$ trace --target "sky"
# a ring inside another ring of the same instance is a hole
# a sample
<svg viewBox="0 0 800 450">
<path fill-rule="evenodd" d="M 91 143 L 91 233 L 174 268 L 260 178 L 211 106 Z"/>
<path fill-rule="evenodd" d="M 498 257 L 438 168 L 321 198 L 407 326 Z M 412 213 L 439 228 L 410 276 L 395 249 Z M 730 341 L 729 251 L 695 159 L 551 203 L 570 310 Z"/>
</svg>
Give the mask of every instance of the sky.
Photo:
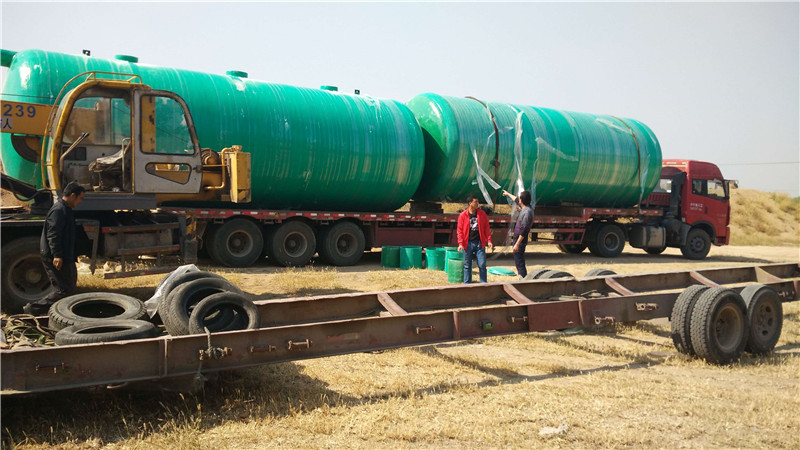
<svg viewBox="0 0 800 450">
<path fill-rule="evenodd" d="M 76 54 L 89 49 L 94 57 L 110 58 L 118 54 L 135 55 L 143 63 L 222 74 L 229 70 L 245 70 L 251 79 L 308 87 L 336 85 L 339 90 L 404 101 L 426 92 L 636 119 L 648 125 L 658 137 L 664 158 L 696 159 L 718 163 L 726 178 L 739 180 L 739 187 L 800 196 L 800 3 L 222 3 L 72 3 L 0 2 L 1 25 L 0 47 L 16 51 L 34 48 Z"/>
</svg>

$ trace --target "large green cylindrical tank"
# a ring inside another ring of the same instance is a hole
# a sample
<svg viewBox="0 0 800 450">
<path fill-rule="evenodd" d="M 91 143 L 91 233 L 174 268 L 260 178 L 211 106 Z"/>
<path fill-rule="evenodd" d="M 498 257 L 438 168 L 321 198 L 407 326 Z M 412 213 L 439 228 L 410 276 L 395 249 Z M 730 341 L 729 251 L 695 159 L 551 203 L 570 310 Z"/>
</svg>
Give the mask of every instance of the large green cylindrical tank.
<svg viewBox="0 0 800 450">
<path fill-rule="evenodd" d="M 529 188 L 537 205 L 553 205 L 574 204 L 603 207 L 630 207 L 651 193 L 660 176 L 661 154 L 659 143 L 650 129 L 637 120 L 492 102 L 486 103 L 470 98 L 451 97 L 434 94 L 421 94 L 407 103 L 422 127 L 426 149 L 426 160 L 422 182 L 413 199 L 420 201 L 462 201 L 469 194 L 477 194 L 485 201 L 502 199 L 499 188 L 516 191 Z"/>
<path fill-rule="evenodd" d="M 231 145 L 241 145 L 244 151 L 251 153 L 253 195 L 251 206 L 261 208 L 370 211 L 392 211 L 406 203 L 417 189 L 424 165 L 424 148 L 421 132 L 414 116 L 406 106 L 399 102 L 325 90 L 296 87 L 249 80 L 244 72 L 229 72 L 226 76 L 139 64 L 135 57 L 120 55 L 115 60 L 26 49 L 13 55 L 2 95 L 5 100 L 51 104 L 65 83 L 80 72 L 105 71 L 140 75 L 144 83 L 154 88 L 174 91 L 187 102 L 194 121 L 201 146 L 218 150 Z M 4 169 L 9 175 L 42 186 L 40 167 L 23 159 L 13 150 L 8 134 L 3 134 L 0 150 Z"/>
</svg>

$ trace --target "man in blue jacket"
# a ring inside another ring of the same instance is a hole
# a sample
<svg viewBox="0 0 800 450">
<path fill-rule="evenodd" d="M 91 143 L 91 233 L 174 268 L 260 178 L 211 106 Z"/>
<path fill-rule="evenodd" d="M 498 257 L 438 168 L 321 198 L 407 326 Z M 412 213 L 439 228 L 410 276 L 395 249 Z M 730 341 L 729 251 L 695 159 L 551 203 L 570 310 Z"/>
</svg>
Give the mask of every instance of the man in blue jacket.
<svg viewBox="0 0 800 450">
<path fill-rule="evenodd" d="M 517 203 L 521 208 L 515 224 L 513 238 L 513 248 L 512 250 L 518 274 L 523 279 L 527 276 L 527 272 L 525 260 L 525 252 L 533 220 L 533 211 L 531 207 L 531 193 L 526 190 L 522 191 L 518 197 L 504 190 L 503 195 L 510 198 L 512 201 Z"/>
<path fill-rule="evenodd" d="M 45 270 L 54 289 L 48 296 L 25 305 L 23 309 L 25 313 L 36 315 L 46 315 L 51 305 L 56 301 L 74 293 L 76 289 L 77 278 L 75 242 L 76 238 L 76 227 L 73 210 L 82 202 L 86 189 L 75 182 L 70 182 L 64 187 L 61 199 L 51 207 L 47 214 L 40 240 L 40 252 Z"/>
</svg>

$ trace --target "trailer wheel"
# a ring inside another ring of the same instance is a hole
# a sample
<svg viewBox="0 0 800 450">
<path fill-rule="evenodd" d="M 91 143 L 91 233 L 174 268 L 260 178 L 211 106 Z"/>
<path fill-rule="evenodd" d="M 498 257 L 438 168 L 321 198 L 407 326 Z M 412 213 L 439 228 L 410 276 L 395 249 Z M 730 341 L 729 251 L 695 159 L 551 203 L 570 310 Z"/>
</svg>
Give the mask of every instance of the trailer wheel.
<svg viewBox="0 0 800 450">
<path fill-rule="evenodd" d="M 157 327 L 153 324 L 149 322 L 141 320 L 112 320 L 101 322 L 86 322 L 70 326 L 57 332 L 55 336 L 55 341 L 56 345 L 65 345 L 95 343 L 148 338 L 156 336 L 158 331 Z"/>
<path fill-rule="evenodd" d="M 760 284 L 746 286 L 741 293 L 747 307 L 747 321 L 749 325 L 749 333 L 745 351 L 754 354 L 768 354 L 773 350 L 781 334 L 783 317 L 782 304 L 779 296 L 773 288 Z"/>
<path fill-rule="evenodd" d="M 203 278 L 184 283 L 175 289 L 166 297 L 161 318 L 168 333 L 174 336 L 185 335 L 189 333 L 189 318 L 196 305 L 208 296 L 222 292 L 233 292 L 242 294 L 238 288 L 226 280 L 213 278 Z M 229 310 L 223 310 L 216 315 L 206 317 L 207 321 L 206 326 L 214 328 L 230 322 L 232 318 Z"/>
<path fill-rule="evenodd" d="M 39 236 L 29 236 L 12 241 L 2 246 L 2 288 L 1 292 L 2 298 L 2 310 L 10 314 L 22 313 L 22 306 L 46 296 L 53 290 L 43 266 L 39 249 Z"/>
<path fill-rule="evenodd" d="M 257 261 L 261 255 L 264 243 L 263 234 L 260 226 L 250 220 L 242 218 L 236 218 L 226 222 L 213 232 L 213 240 L 208 243 L 210 256 L 218 263 L 230 267 L 248 267 Z"/>
<path fill-rule="evenodd" d="M 607 269 L 601 268 L 593 268 L 588 271 L 585 275 L 585 277 L 605 276 L 616 275 L 616 272 Z"/>
<path fill-rule="evenodd" d="M 572 275 L 564 271 L 548 270 L 540 275 L 538 279 L 548 279 L 569 278 L 574 278 Z"/>
<path fill-rule="evenodd" d="M 209 224 L 204 234 L 203 239 L 203 248 L 211 260 L 216 262 L 218 261 L 218 257 L 214 251 L 214 246 L 211 244 L 216 241 L 216 233 L 220 226 L 215 224 Z"/>
<path fill-rule="evenodd" d="M 163 279 L 159 284 L 158 289 L 162 289 L 162 297 L 157 308 L 160 318 L 167 314 L 163 309 L 163 305 L 167 304 L 167 298 L 171 292 L 183 284 L 192 281 L 199 279 L 218 279 L 228 281 L 228 280 L 221 276 L 216 274 L 204 271 L 192 271 L 177 276 L 171 280 L 167 281 L 168 276 Z M 237 286 L 231 284 L 236 292 L 241 292 Z"/>
<path fill-rule="evenodd" d="M 541 269 L 537 269 L 528 273 L 525 277 L 524 280 L 529 280 L 540 279 L 543 274 L 550 271 L 549 269 L 543 268 Z"/>
<path fill-rule="evenodd" d="M 677 298 L 675 302 L 670 316 L 671 330 L 671 338 L 676 349 L 681 353 L 696 357 L 696 355 L 691 343 L 690 330 L 691 317 L 696 303 L 702 293 L 708 290 L 709 286 L 699 285 L 692 285 L 685 289 Z"/>
<path fill-rule="evenodd" d="M 583 244 L 557 244 L 557 246 L 561 252 L 565 253 L 574 254 L 580 254 L 588 247 Z"/>
<path fill-rule="evenodd" d="M 598 228 L 590 240 L 589 247 L 591 253 L 596 256 L 607 258 L 613 258 L 620 255 L 625 245 L 625 234 L 621 227 L 614 223 L 605 223 Z"/>
<path fill-rule="evenodd" d="M 283 224 L 271 233 L 271 238 L 269 244 L 272 248 L 270 254 L 279 265 L 288 266 L 302 266 L 307 264 L 315 254 L 316 250 L 316 240 L 312 228 L 308 225 L 299 221 L 291 221 Z"/>
<path fill-rule="evenodd" d="M 138 320 L 146 317 L 146 309 L 142 301 L 133 297 L 116 293 L 100 292 L 78 294 L 64 298 L 55 302 L 49 310 L 49 328 L 59 330 L 81 323 L 97 323 L 112 320 Z"/>
<path fill-rule="evenodd" d="M 698 356 L 711 363 L 718 364 L 726 364 L 739 358 L 745 347 L 749 333 L 749 329 L 746 318 L 747 314 L 747 309 L 744 301 L 740 295 L 734 291 L 726 288 L 711 288 L 702 294 L 695 305 L 690 322 L 692 348 Z"/>
<path fill-rule="evenodd" d="M 258 309 L 253 302 L 241 294 L 226 292 L 209 295 L 196 305 L 189 319 L 189 334 L 204 334 L 206 327 L 210 333 L 217 332 L 250 329 L 256 329 L 260 327 L 260 315 Z M 227 310 L 233 318 L 227 323 L 210 320 L 215 315 Z"/>
<path fill-rule="evenodd" d="M 681 251 L 685 258 L 696 260 L 700 260 L 705 258 L 710 251 L 711 241 L 709 235 L 704 230 L 697 228 L 692 228 L 689 232 L 685 243 L 681 247 Z"/>
<path fill-rule="evenodd" d="M 356 264 L 361 258 L 364 252 L 365 244 L 365 239 L 363 231 L 357 224 L 345 221 L 337 223 L 321 233 L 321 240 L 319 248 L 319 253 L 322 258 L 331 264 L 337 266 L 350 266 Z"/>
</svg>

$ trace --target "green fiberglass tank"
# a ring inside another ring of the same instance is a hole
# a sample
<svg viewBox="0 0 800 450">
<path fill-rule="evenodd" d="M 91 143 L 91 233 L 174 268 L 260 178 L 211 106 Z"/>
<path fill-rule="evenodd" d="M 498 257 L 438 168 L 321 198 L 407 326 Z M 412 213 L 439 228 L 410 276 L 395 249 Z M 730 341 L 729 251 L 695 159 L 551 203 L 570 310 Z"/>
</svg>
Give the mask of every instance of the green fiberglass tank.
<svg viewBox="0 0 800 450">
<path fill-rule="evenodd" d="M 648 127 L 637 120 L 492 102 L 486 103 L 470 98 L 449 97 L 435 94 L 421 94 L 407 102 L 423 129 L 426 151 L 426 158 L 423 179 L 413 199 L 420 201 L 462 201 L 469 194 L 476 194 L 485 202 L 501 200 L 500 189 L 518 192 L 523 189 L 530 190 L 537 205 L 576 204 L 601 207 L 627 207 L 637 204 L 651 192 L 658 180 L 661 170 L 661 151 L 656 137 Z"/>
<path fill-rule="evenodd" d="M 175 92 L 187 102 L 195 124 L 200 146 L 217 150 L 234 145 L 241 145 L 244 151 L 251 153 L 252 177 L 252 208 L 375 211 L 392 211 L 409 200 L 419 184 L 424 162 L 424 149 L 421 131 L 411 111 L 400 102 L 326 90 L 288 86 L 246 79 L 247 73 L 233 71 L 220 75 L 140 64 L 135 57 L 120 55 L 113 60 L 27 49 L 13 55 L 2 94 L 4 100 L 52 104 L 63 85 L 74 76 L 86 71 L 101 71 L 141 75 L 144 83 L 154 88 Z M 3 134 L 0 152 L 4 169 L 9 175 L 42 186 L 40 167 L 21 158 L 13 149 L 8 135 Z"/>
</svg>

